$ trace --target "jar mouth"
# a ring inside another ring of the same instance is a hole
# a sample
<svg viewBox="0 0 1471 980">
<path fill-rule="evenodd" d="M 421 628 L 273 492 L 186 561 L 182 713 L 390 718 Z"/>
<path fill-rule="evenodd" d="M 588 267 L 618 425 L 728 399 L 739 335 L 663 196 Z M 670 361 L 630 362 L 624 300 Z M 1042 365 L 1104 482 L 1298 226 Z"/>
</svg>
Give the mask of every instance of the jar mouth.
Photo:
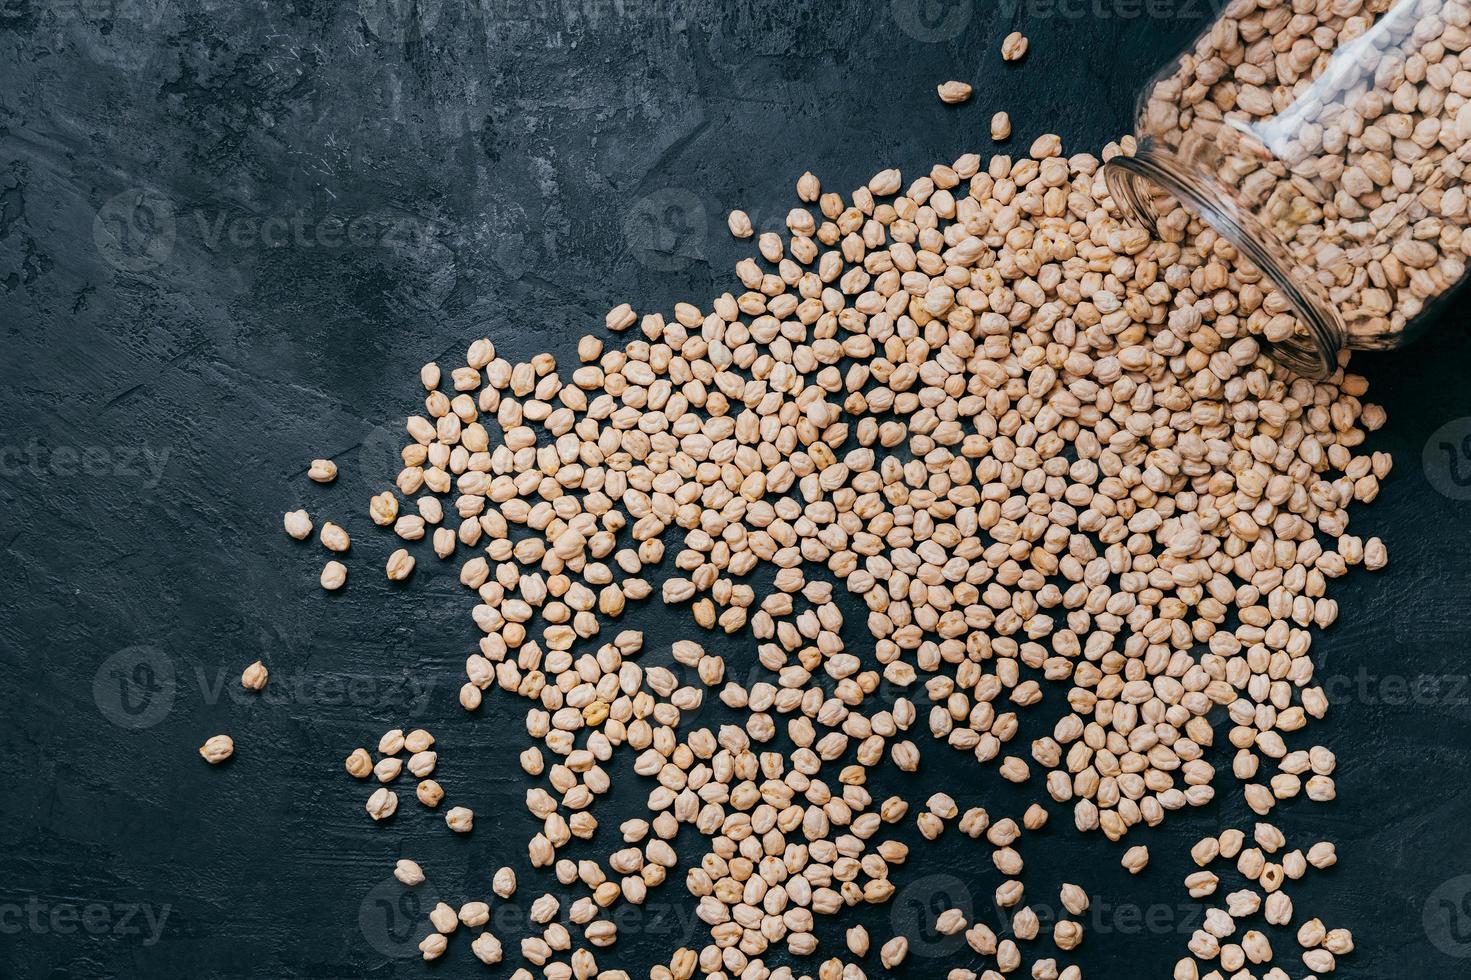
<svg viewBox="0 0 1471 980">
<path fill-rule="evenodd" d="M 1153 192 L 1161 189 L 1192 211 L 1247 257 L 1279 289 L 1306 330 L 1281 341 L 1261 341 L 1264 351 L 1276 362 L 1302 376 L 1314 380 L 1326 379 L 1338 369 L 1337 356 L 1347 333 L 1336 311 L 1308 295 L 1285 265 L 1285 251 L 1254 217 L 1236 207 L 1229 191 L 1208 177 L 1194 176 L 1178 156 L 1146 139 L 1133 156 L 1118 155 L 1104 165 L 1104 175 L 1111 196 L 1124 212 L 1156 235 L 1159 230 Z"/>
</svg>

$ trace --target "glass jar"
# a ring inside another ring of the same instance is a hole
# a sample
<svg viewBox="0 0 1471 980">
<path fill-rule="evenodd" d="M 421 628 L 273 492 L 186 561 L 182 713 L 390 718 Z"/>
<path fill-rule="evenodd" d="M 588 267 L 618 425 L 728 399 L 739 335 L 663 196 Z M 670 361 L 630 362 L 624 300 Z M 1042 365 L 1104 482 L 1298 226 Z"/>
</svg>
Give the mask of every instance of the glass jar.
<svg viewBox="0 0 1471 980">
<path fill-rule="evenodd" d="M 1215 23 L 1151 81 L 1139 106 L 1134 151 L 1112 158 L 1104 169 L 1110 192 L 1123 211 L 1165 239 L 1183 232 L 1180 205 L 1213 227 L 1279 289 L 1292 315 L 1274 317 L 1262 336 L 1275 359 L 1310 378 L 1333 372 L 1340 349 L 1390 349 L 1415 337 L 1464 274 L 1471 247 L 1467 162 L 1471 155 L 1471 0 L 1232 0 Z"/>
</svg>

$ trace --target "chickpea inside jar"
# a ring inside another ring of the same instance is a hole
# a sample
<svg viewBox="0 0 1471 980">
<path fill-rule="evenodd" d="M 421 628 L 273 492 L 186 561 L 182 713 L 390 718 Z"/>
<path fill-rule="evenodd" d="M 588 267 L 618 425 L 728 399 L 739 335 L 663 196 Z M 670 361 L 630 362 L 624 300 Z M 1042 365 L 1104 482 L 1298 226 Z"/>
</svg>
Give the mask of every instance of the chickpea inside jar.
<svg viewBox="0 0 1471 980">
<path fill-rule="evenodd" d="M 1471 248 L 1471 219 L 1467 210 L 1467 162 L 1471 155 L 1471 6 L 1460 0 L 1232 0 L 1215 23 L 1151 81 L 1140 103 L 1134 145 L 1105 165 L 1110 191 L 1119 207 L 1166 241 L 1180 241 L 1192 223 L 1205 221 L 1230 244 L 1231 259 L 1247 280 L 1259 275 L 1264 294 L 1246 323 L 1279 362 L 1307 377 L 1324 378 L 1335 370 L 1345 349 L 1393 350 L 1417 336 L 1464 277 Z"/>
</svg>

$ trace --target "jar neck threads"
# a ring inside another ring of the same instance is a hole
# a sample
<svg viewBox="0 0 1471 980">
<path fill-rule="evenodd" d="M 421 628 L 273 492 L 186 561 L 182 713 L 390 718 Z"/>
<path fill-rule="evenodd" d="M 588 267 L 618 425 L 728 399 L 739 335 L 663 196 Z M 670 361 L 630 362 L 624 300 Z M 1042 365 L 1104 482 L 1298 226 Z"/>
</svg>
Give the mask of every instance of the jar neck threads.
<svg viewBox="0 0 1471 980">
<path fill-rule="evenodd" d="M 1134 156 L 1118 155 L 1104 165 L 1104 175 L 1111 196 L 1122 212 L 1158 236 L 1157 196 L 1162 192 L 1202 219 L 1246 257 L 1278 289 L 1305 330 L 1278 342 L 1261 341 L 1269 357 L 1301 376 L 1320 381 L 1338 370 L 1338 354 L 1348 334 L 1337 312 L 1292 271 L 1284 249 L 1253 215 L 1237 205 L 1229 188 L 1151 139 L 1142 139 Z"/>
</svg>

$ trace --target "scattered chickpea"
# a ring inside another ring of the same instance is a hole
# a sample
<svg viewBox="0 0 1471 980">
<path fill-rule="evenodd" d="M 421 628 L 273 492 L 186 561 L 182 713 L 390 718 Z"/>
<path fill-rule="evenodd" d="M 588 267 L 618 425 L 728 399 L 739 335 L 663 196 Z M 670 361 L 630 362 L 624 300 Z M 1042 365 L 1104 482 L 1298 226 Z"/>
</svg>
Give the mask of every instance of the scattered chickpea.
<svg viewBox="0 0 1471 980">
<path fill-rule="evenodd" d="M 230 736 L 221 734 L 210 737 L 201 747 L 199 751 L 201 756 L 212 765 L 218 765 L 231 757 L 234 752 L 234 742 Z"/>
<path fill-rule="evenodd" d="M 336 591 L 344 586 L 347 575 L 347 569 L 340 561 L 332 560 L 324 564 L 320 577 L 320 584 L 325 591 Z"/>
<path fill-rule="evenodd" d="M 397 517 L 399 509 L 398 500 L 390 491 L 383 491 L 370 499 L 370 517 L 377 526 L 389 526 L 393 524 Z"/>
<path fill-rule="evenodd" d="M 440 900 L 429 913 L 430 922 L 434 929 L 441 934 L 448 935 L 456 931 L 460 922 L 459 916 L 453 907 Z"/>
<path fill-rule="evenodd" d="M 443 787 L 435 780 L 431 779 L 423 779 L 416 785 L 416 798 L 425 806 L 432 809 L 437 807 L 442 802 L 444 795 Z"/>
<path fill-rule="evenodd" d="M 365 748 L 357 748 L 345 759 L 345 766 L 348 773 L 357 779 L 364 779 L 373 773 L 373 763 L 370 755 Z"/>
<path fill-rule="evenodd" d="M 396 862 L 394 873 L 394 877 L 403 884 L 410 887 L 415 887 L 424 882 L 425 876 L 420 865 L 410 859 L 401 859 Z"/>
<path fill-rule="evenodd" d="M 1011 122 L 1008 113 L 1004 111 L 998 111 L 992 117 L 990 124 L 990 135 L 992 140 L 998 142 L 1004 141 L 1010 137 L 1012 130 Z"/>
<path fill-rule="evenodd" d="M 618 936 L 609 914 L 675 879 L 694 895 L 711 943 L 674 951 L 656 980 L 746 974 L 755 935 L 797 957 L 817 952 L 817 918 L 893 899 L 910 847 L 884 836 L 910 813 L 908 801 L 870 796 L 872 770 L 920 771 L 922 752 L 958 750 L 1040 794 L 1020 818 L 998 818 L 937 792 L 913 816 L 923 838 L 938 838 L 949 824 L 989 843 L 1015 936 L 1006 939 L 950 908 L 935 923 L 1011 975 L 1042 926 L 1022 883 L 1022 834 L 1045 829 L 1050 811 L 1113 842 L 1216 798 L 1213 750 L 1221 741 L 1259 814 L 1296 795 L 1332 800 L 1335 759 L 1324 749 L 1289 751 L 1284 737 L 1323 716 L 1328 700 L 1311 676 L 1310 627 L 1327 628 L 1338 614 L 1328 586 L 1353 566 L 1383 564 L 1382 545 L 1347 533 L 1346 499 L 1371 500 L 1390 463 L 1357 447 L 1383 419 L 1354 374 L 1321 385 L 1268 370 L 1260 340 L 1278 328 L 1282 300 L 1211 230 L 1180 213 L 1165 243 L 1117 220 L 1095 159 L 1044 133 L 1016 157 L 967 155 L 918 175 L 884 168 L 846 197 L 804 172 L 785 226 L 762 233 L 736 271 L 741 287 L 707 303 L 639 313 L 625 302 L 606 313 L 607 336 L 581 338 L 571 366 L 546 353 L 515 363 L 485 337 L 470 343 L 463 367 L 423 369 L 424 410 L 406 420 L 402 473 L 369 504 L 374 524 L 454 560 L 480 636 L 466 655 L 459 702 L 470 711 L 508 694 L 528 700 L 519 767 L 536 779 L 524 802 L 538 829 L 526 844 L 531 865 L 582 891 L 562 923 L 550 895 L 531 905 L 540 933 L 519 940 L 523 957 L 556 978 L 598 976 L 593 952 Z M 1234 860 L 1253 885 L 1227 896 L 1189 947 L 1235 974 L 1270 953 L 1265 938 L 1229 925 L 1239 910 L 1285 925 L 1294 914 L 1282 884 L 1334 859 L 1331 847 L 1294 852 L 1264 823 L 1251 842 L 1231 830 L 1196 844 L 1186 889 L 1202 900 L 1220 887 L 1212 862 Z M 646 645 L 643 633 L 614 625 L 628 606 L 653 598 L 689 608 L 688 629 L 752 636 L 762 679 L 740 678 L 692 632 Z M 365 750 L 347 761 L 353 775 L 412 773 L 425 806 L 442 804 L 433 737 L 423 730 L 385 735 L 376 768 Z M 624 750 L 648 788 L 647 814 L 620 823 L 611 853 L 569 857 L 599 834 L 596 801 L 610 792 Z M 1065 952 L 1081 944 L 1088 894 L 1065 884 L 1052 944 Z M 874 646 L 862 653 L 846 642 L 844 590 L 863 602 Z M 1030 747 L 1018 736 L 1024 712 L 1066 703 Z M 1081 980 L 1045 956 L 1030 962 L 1032 980 Z M 856 980 L 864 974 L 835 956 L 817 970 L 818 980 Z M 392 815 L 398 797 L 380 786 L 367 807 L 376 820 Z M 501 961 L 501 941 L 484 932 L 471 947 L 483 962 Z M 410 577 L 415 560 L 400 548 L 385 566 L 391 581 Z M 711 697 L 742 718 L 717 726 L 699 713 Z M 705 854 L 674 853 L 686 825 L 703 835 Z M 885 971 L 906 959 L 902 935 L 879 950 Z M 1135 875 L 1149 864 L 1149 850 L 1131 846 L 1121 861 Z M 491 887 L 502 900 L 516 893 L 515 875 L 502 868 Z M 855 957 L 869 952 L 868 932 L 854 926 L 845 938 Z M 474 813 L 453 806 L 446 825 L 468 833 Z M 469 901 L 459 924 L 480 929 L 483 902 Z M 731 233 L 754 237 L 749 215 L 730 213 Z M 812 876 L 781 866 L 796 843 Z M 1003 46 L 1008 61 L 1027 51 L 1019 32 Z M 1010 138 L 1010 118 L 996 114 L 992 137 Z M 747 577 L 761 567 L 773 572 L 769 588 Z"/>
<path fill-rule="evenodd" d="M 968 101 L 972 94 L 972 86 L 964 82 L 952 80 L 940 84 L 937 89 L 940 100 L 947 104 L 959 104 Z"/>
<path fill-rule="evenodd" d="M 906 958 L 909 946 L 907 938 L 900 936 L 896 936 L 887 941 L 880 950 L 880 959 L 882 966 L 886 969 L 892 969 L 901 964 Z"/>
<path fill-rule="evenodd" d="M 389 556 L 386 568 L 388 578 L 392 581 L 401 581 L 407 579 L 412 572 L 415 564 L 415 559 L 404 549 L 398 549 Z"/>
<path fill-rule="evenodd" d="M 491 932 L 482 932 L 472 943 L 471 947 L 473 955 L 482 963 L 488 965 L 494 965 L 502 962 L 503 952 L 501 943 Z"/>
<path fill-rule="evenodd" d="M 961 910 L 952 908 L 941 912 L 936 922 L 935 928 L 938 933 L 947 936 L 954 935 L 962 931 L 967 927 L 967 923 Z"/>
<path fill-rule="evenodd" d="M 386 787 L 379 787 L 370 797 L 366 805 L 367 812 L 374 821 L 380 821 L 392 816 L 396 811 L 398 803 L 397 795 Z"/>
<path fill-rule="evenodd" d="M 259 692 L 267 686 L 269 675 L 268 668 L 261 661 L 257 660 L 245 668 L 242 673 L 241 680 L 242 687 L 247 690 Z"/>
<path fill-rule="evenodd" d="M 458 915 L 460 922 L 467 927 L 475 928 L 485 925 L 489 920 L 490 914 L 488 905 L 483 902 L 468 902 L 461 906 Z"/>
<path fill-rule="evenodd" d="M 339 553 L 347 551 L 350 546 L 350 539 L 346 531 L 334 523 L 325 522 L 320 530 L 319 537 L 321 544 L 330 551 Z"/>
<path fill-rule="evenodd" d="M 286 533 L 291 537 L 297 540 L 305 540 L 312 532 L 313 524 L 306 510 L 299 509 L 295 511 L 287 512 L 284 517 L 284 525 Z"/>
<path fill-rule="evenodd" d="M 432 961 L 442 956 L 448 947 L 448 940 L 443 934 L 436 932 L 425 936 L 418 945 L 422 958 L 426 961 Z"/>
<path fill-rule="evenodd" d="M 732 236 L 738 239 L 750 238 L 753 233 L 752 223 L 748 215 L 743 210 L 732 210 L 727 217 L 727 225 Z"/>
</svg>

